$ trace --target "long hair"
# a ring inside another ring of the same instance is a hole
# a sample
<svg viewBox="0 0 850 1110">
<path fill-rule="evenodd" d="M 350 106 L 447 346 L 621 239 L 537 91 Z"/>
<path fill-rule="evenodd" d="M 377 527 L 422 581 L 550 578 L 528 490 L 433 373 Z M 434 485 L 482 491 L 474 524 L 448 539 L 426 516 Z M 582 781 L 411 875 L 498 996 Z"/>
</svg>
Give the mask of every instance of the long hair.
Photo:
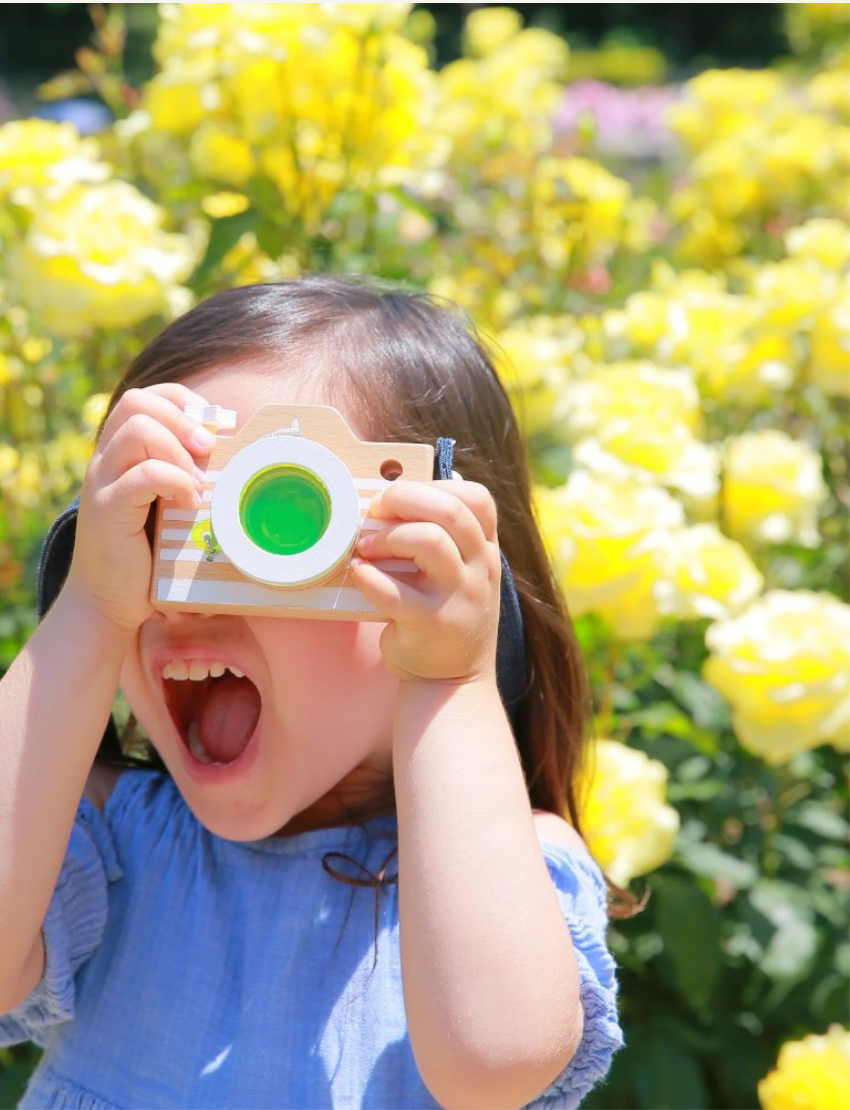
<svg viewBox="0 0 850 1110">
<path fill-rule="evenodd" d="M 369 441 L 434 443 L 440 436 L 456 439 L 455 467 L 464 479 L 484 484 L 490 491 L 497 506 L 499 542 L 515 577 L 525 629 L 528 684 L 514 721 L 514 734 L 532 807 L 569 817 L 576 830 L 581 831 L 577 786 L 591 720 L 591 702 L 585 668 L 566 605 L 553 576 L 532 508 L 530 475 L 525 450 L 509 400 L 485 346 L 461 312 L 422 293 L 407 292 L 370 280 L 307 276 L 283 282 L 243 286 L 215 294 L 170 324 L 135 358 L 113 392 L 107 415 L 125 391 L 168 381 L 179 382 L 199 372 L 229 365 L 263 362 L 264 373 L 277 362 L 285 375 L 287 364 L 315 370 L 328 404 L 351 405 L 358 414 L 358 431 Z M 634 897 L 608 882 L 628 904 Z"/>
</svg>

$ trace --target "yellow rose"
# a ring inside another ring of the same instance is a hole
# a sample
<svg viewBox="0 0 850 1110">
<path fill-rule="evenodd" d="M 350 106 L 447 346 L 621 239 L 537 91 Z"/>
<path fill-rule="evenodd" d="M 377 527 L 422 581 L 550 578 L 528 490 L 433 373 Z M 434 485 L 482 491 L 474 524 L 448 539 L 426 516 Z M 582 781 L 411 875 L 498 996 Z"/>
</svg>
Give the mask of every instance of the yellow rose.
<svg viewBox="0 0 850 1110">
<path fill-rule="evenodd" d="M 663 763 L 617 741 L 598 739 L 590 746 L 579 790 L 582 829 L 590 850 L 600 865 L 615 883 L 625 887 L 635 876 L 647 874 L 664 864 L 672 854 L 680 823 L 677 811 L 666 803 L 665 794 L 667 771 Z"/>
<path fill-rule="evenodd" d="M 255 171 L 255 160 L 250 145 L 242 138 L 215 124 L 206 124 L 199 128 L 192 137 L 189 148 L 190 160 L 195 171 L 201 178 L 220 182 L 237 187 L 244 185 Z"/>
<path fill-rule="evenodd" d="M 573 361 L 583 342 L 583 336 L 573 317 L 552 317 L 540 316 L 517 321 L 497 334 L 494 352 L 499 372 L 513 403 L 524 434 L 530 436 L 549 429 L 552 424 L 554 403 L 572 372 Z"/>
<path fill-rule="evenodd" d="M 613 363 L 597 367 L 567 384 L 555 411 L 555 426 L 562 426 L 568 438 L 575 444 L 574 462 L 595 474 L 627 479 L 636 476 L 664 485 L 682 496 L 697 516 L 713 515 L 718 491 L 719 454 L 716 448 L 700 442 L 694 435 L 700 431 L 700 400 L 692 374 L 687 368 L 664 369 L 644 361 Z"/>
<path fill-rule="evenodd" d="M 514 8 L 489 5 L 473 10 L 467 18 L 464 29 L 464 36 L 468 53 L 480 57 L 491 53 L 519 34 L 522 28 L 522 18 Z"/>
<path fill-rule="evenodd" d="M 110 173 L 109 167 L 98 160 L 98 145 L 93 139 L 81 139 L 75 127 L 70 123 L 59 123 L 38 119 L 25 119 L 9 122 L 0 127 L 0 200 L 14 192 L 16 200 L 29 203 L 33 200 L 32 191 L 48 188 L 61 189 L 78 182 L 92 182 L 104 180 Z"/>
<path fill-rule="evenodd" d="M 807 443 L 795 441 L 779 430 L 765 429 L 728 439 L 724 449 L 722 496 L 724 530 L 741 542 L 772 543 L 795 543 L 808 547 L 819 547 L 821 540 L 817 525 L 817 509 L 828 498 L 828 489 L 822 475 L 822 461 L 818 452 Z"/>
<path fill-rule="evenodd" d="M 601 480 L 580 469 L 573 471 L 566 485 L 557 489 L 538 488 L 535 496 L 537 513 L 555 571 L 574 617 L 593 610 L 605 620 L 618 640 L 628 641 L 648 639 L 655 633 L 661 620 L 657 587 L 664 574 L 660 557 L 664 547 L 674 542 L 685 521 L 681 503 L 659 488 L 624 479 Z"/>
<path fill-rule="evenodd" d="M 0 442 L 0 484 L 16 472 L 20 464 L 20 456 L 18 451 L 9 444 Z"/>
<path fill-rule="evenodd" d="M 850 1103 L 850 1032 L 833 1023 L 825 1035 L 810 1034 L 797 1041 L 787 1042 L 781 1047 L 775 1069 L 758 1083 L 758 1095 L 762 1110 L 844 1110 Z"/>
<path fill-rule="evenodd" d="M 850 397 L 850 293 L 816 315 L 811 332 L 810 361 L 808 371 L 809 379 L 827 395 L 837 397 Z"/>
<path fill-rule="evenodd" d="M 712 625 L 706 632 L 706 645 L 711 653 L 703 668 L 704 678 L 732 704 L 734 729 L 741 744 L 773 766 L 787 762 L 796 753 L 828 742 L 844 751 L 850 749 L 850 607 L 831 594 L 808 591 L 770 590 L 741 615 Z"/>
<path fill-rule="evenodd" d="M 109 400 L 109 393 L 99 393 L 91 396 L 84 402 L 82 410 L 82 421 L 85 428 L 91 433 L 96 431 L 107 411 Z"/>
<path fill-rule="evenodd" d="M 145 86 L 142 105 L 149 114 L 152 128 L 179 135 L 191 134 L 218 104 L 219 96 L 216 86 L 211 82 L 192 72 L 190 66 L 179 70 L 159 73 Z"/>
<path fill-rule="evenodd" d="M 798 226 L 790 229 L 785 236 L 785 243 L 788 254 L 797 257 L 813 259 L 828 268 L 838 270 L 850 262 L 850 227 L 847 223 L 837 219 L 813 218 Z"/>
<path fill-rule="evenodd" d="M 326 8 L 325 17 L 331 19 L 336 25 L 343 25 L 362 35 L 401 31 L 412 8 L 413 3 L 335 3 L 322 6 Z"/>
<path fill-rule="evenodd" d="M 754 116 L 761 114 L 775 102 L 783 88 L 782 78 L 776 73 L 766 70 L 729 69 L 725 70 L 706 70 L 685 84 L 685 101 L 670 108 L 668 119 L 673 130 L 681 136 L 692 150 L 699 150 L 723 137 L 736 134 L 750 127 Z"/>
<path fill-rule="evenodd" d="M 434 116 L 433 142 L 450 141 L 449 161 L 461 174 L 486 168 L 494 152 L 510 152 L 513 164 L 522 163 L 521 173 L 527 172 L 525 160 L 551 147 L 553 130 L 552 116 L 563 93 L 562 82 L 569 54 L 567 44 L 558 36 L 539 29 L 523 30 L 481 59 L 462 58 L 443 67 L 436 76 L 437 106 Z M 495 176 L 505 177 L 503 171 Z"/>
<path fill-rule="evenodd" d="M 761 302 L 766 321 L 777 326 L 808 326 L 815 312 L 834 299 L 839 287 L 839 275 L 812 258 L 800 257 L 761 265 L 754 272 L 751 278 L 752 294 Z"/>
<path fill-rule="evenodd" d="M 627 208 L 631 197 L 631 186 L 624 180 L 616 177 L 599 165 L 586 159 L 546 157 L 536 164 L 531 185 L 535 234 L 543 246 L 554 236 L 565 235 L 568 243 L 579 250 L 584 263 L 605 261 L 622 239 Z"/>
<path fill-rule="evenodd" d="M 736 614 L 755 600 L 763 589 L 765 579 L 743 547 L 723 535 L 714 523 L 702 523 L 682 530 L 662 554 L 666 577 L 657 586 L 663 612 L 679 620 L 707 618 L 718 620 Z"/>
<path fill-rule="evenodd" d="M 850 73 L 846 68 L 840 67 L 833 70 L 818 73 L 810 82 L 808 88 L 808 97 L 813 106 L 821 111 L 832 113 L 838 117 L 847 120 L 850 116 L 850 96 L 848 96 L 848 87 L 850 87 Z"/>
<path fill-rule="evenodd" d="M 186 236 L 161 230 L 165 212 L 127 182 L 113 181 L 93 186 L 73 186 L 63 196 L 41 206 L 34 215 L 26 240 L 15 249 L 11 264 L 23 300 L 48 329 L 62 335 L 81 335 L 92 327 L 128 327 L 166 308 L 171 289 L 189 276 L 195 262 L 195 249 Z"/>
</svg>

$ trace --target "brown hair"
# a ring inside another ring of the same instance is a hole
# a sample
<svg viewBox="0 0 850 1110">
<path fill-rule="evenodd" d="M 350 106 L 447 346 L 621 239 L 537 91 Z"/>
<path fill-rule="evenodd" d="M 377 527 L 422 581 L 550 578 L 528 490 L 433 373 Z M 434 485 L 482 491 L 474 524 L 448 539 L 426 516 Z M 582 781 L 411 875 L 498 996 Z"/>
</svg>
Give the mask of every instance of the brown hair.
<svg viewBox="0 0 850 1110">
<path fill-rule="evenodd" d="M 435 443 L 440 436 L 456 439 L 455 467 L 464 479 L 486 485 L 497 506 L 500 544 L 514 575 L 524 622 L 528 670 L 527 689 L 513 720 L 515 737 L 532 807 L 569 817 L 576 830 L 581 831 L 576 785 L 591 717 L 590 693 L 580 649 L 563 599 L 556 584 L 533 513 L 530 475 L 525 451 L 509 399 L 482 342 L 459 311 L 428 296 L 361 279 L 308 276 L 288 281 L 243 286 L 215 294 L 170 324 L 134 360 L 112 394 L 109 411 L 126 390 L 174 380 L 231 363 L 257 360 L 334 368 L 321 382 L 330 405 L 336 398 L 353 400 L 360 415 L 359 432 L 371 441 Z M 612 907 L 612 916 L 634 913 L 635 898 L 608 880 L 621 901 Z"/>
</svg>

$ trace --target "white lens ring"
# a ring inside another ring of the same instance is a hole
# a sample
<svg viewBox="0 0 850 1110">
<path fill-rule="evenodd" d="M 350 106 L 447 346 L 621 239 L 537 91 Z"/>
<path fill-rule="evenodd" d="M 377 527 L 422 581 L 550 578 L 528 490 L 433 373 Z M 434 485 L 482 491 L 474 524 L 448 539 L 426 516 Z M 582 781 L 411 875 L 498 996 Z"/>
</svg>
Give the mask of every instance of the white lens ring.
<svg viewBox="0 0 850 1110">
<path fill-rule="evenodd" d="M 294 436 L 269 436 L 253 443 L 239 451 L 224 467 L 212 492 L 211 505 L 211 523 L 216 542 L 238 570 L 248 577 L 260 582 L 294 588 L 318 583 L 329 577 L 350 553 L 359 534 L 361 515 L 358 492 L 348 468 L 332 451 L 315 441 Z M 330 498 L 330 519 L 326 530 L 319 540 L 305 551 L 289 555 L 275 554 L 260 547 L 247 535 L 240 518 L 240 502 L 247 485 L 258 473 L 269 468 L 287 465 L 302 467 L 313 473 L 325 486 Z"/>
</svg>

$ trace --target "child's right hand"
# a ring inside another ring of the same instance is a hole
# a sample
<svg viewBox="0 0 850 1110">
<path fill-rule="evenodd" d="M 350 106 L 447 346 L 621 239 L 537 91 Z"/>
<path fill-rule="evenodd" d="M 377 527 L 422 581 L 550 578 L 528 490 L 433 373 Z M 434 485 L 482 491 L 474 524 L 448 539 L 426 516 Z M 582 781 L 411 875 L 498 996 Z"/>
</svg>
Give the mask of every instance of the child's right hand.
<svg viewBox="0 0 850 1110">
<path fill-rule="evenodd" d="M 161 384 L 127 391 L 112 410 L 85 475 L 78 514 L 74 555 L 65 588 L 78 602 L 90 607 L 123 633 L 133 632 L 154 612 L 149 599 L 152 554 L 145 528 L 151 504 L 159 497 L 173 498 L 175 506 L 194 511 L 200 503 L 195 459 L 208 456 L 215 440 L 211 433 L 182 411 L 185 405 L 208 403 L 181 384 Z"/>
</svg>

